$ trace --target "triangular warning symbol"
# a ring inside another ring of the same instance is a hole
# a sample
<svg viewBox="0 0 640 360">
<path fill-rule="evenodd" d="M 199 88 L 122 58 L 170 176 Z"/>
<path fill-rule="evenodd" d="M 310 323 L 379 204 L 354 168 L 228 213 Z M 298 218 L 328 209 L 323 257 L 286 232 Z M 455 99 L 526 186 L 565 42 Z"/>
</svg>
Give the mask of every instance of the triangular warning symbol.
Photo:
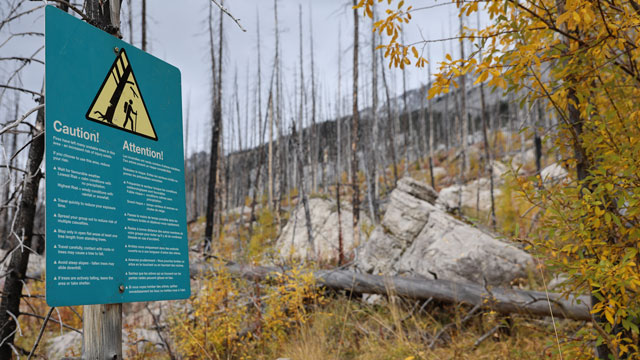
<svg viewBox="0 0 640 360">
<path fill-rule="evenodd" d="M 117 57 L 106 76 L 86 115 L 87 119 L 157 141 L 157 136 L 141 93 L 131 65 L 124 49 L 121 49 Z"/>
</svg>

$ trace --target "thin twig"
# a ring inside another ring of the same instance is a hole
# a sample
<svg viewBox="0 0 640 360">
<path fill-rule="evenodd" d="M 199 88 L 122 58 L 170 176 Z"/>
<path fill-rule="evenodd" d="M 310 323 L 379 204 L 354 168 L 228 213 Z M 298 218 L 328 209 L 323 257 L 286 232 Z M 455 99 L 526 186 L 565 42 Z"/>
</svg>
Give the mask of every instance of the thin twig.
<svg viewBox="0 0 640 360">
<path fill-rule="evenodd" d="M 228 10 L 228 9 L 223 6 L 216 0 L 212 0 L 212 1 L 220 10 L 231 18 L 243 32 L 247 32 L 246 31 L 240 23 L 240 19 L 235 18 Z"/>
<path fill-rule="evenodd" d="M 46 316 L 39 332 L 38 336 L 28 357 L 27 360 L 30 360 L 35 352 L 45 330 L 47 323 L 50 318 L 53 311 L 55 307 L 51 307 L 48 312 Z"/>
<path fill-rule="evenodd" d="M 15 87 L 8 85 L 0 84 L 0 88 L 4 88 L 6 89 L 19 91 L 27 93 L 34 95 L 41 96 L 41 97 L 44 96 L 42 93 L 38 92 L 23 88 Z"/>
<path fill-rule="evenodd" d="M 159 322 L 155 315 L 150 308 L 148 304 L 146 304 L 145 307 L 147 311 L 148 311 L 152 318 L 156 329 L 156 331 L 159 337 L 167 351 L 170 358 L 171 359 L 175 359 L 170 346 L 168 342 L 166 341 L 161 332 L 161 328 L 159 324 Z"/>
<path fill-rule="evenodd" d="M 17 57 L 2 57 L 1 59 L 0 57 L 0 61 L 7 61 L 12 60 L 17 61 L 21 61 L 26 63 L 35 62 L 39 63 L 44 65 L 44 61 L 35 58 Z"/>
<path fill-rule="evenodd" d="M 454 326 L 456 324 L 452 322 L 446 325 L 438 332 L 429 345 L 429 349 L 433 349 L 436 343 L 439 339 L 449 328 Z M 460 325 L 464 325 L 467 321 L 471 319 L 474 314 L 481 308 L 481 304 L 477 304 L 477 305 L 473 307 L 471 311 L 460 321 Z"/>
<path fill-rule="evenodd" d="M 492 335 L 501 328 L 505 327 L 504 325 L 500 324 L 501 325 L 497 325 L 477 339 L 473 346 L 473 348 L 475 348 Z"/>
<path fill-rule="evenodd" d="M 63 327 L 76 332 L 80 334 L 82 334 L 82 331 L 60 322 L 60 321 L 54 319 L 50 319 L 50 321 L 60 325 Z M 31 316 L 39 319 L 43 319 L 44 321 L 44 317 L 40 315 L 34 314 L 32 313 L 23 312 L 19 313 L 22 315 Z"/>
</svg>

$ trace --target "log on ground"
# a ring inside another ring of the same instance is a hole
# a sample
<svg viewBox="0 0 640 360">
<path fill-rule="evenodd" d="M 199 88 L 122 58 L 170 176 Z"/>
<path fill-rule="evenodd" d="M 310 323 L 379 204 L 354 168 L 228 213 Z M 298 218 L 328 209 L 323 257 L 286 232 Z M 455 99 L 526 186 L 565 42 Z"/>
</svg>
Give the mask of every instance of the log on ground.
<svg viewBox="0 0 640 360">
<path fill-rule="evenodd" d="M 534 316 L 552 316 L 559 318 L 587 321 L 591 321 L 590 300 L 588 296 L 556 293 L 496 287 L 486 287 L 476 284 L 455 282 L 446 280 L 439 280 L 393 276 L 383 276 L 359 273 L 349 270 L 320 270 L 312 272 L 318 284 L 332 290 L 344 290 L 364 294 L 394 295 L 407 298 L 426 300 L 432 298 L 439 301 L 450 303 L 462 303 L 475 306 L 479 304 L 489 309 L 505 314 L 526 314 Z M 230 273 L 252 280 L 263 280 L 279 274 L 286 274 L 286 269 L 275 267 L 250 266 L 233 263 L 229 263 L 225 266 Z M 204 271 L 207 267 L 200 265 L 192 265 L 192 274 Z"/>
</svg>

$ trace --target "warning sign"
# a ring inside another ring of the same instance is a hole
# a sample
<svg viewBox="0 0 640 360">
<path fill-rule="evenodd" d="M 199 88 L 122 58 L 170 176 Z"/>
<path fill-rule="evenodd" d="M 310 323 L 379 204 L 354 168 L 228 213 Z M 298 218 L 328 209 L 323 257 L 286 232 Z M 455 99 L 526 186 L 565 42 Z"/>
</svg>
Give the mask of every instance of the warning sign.
<svg viewBox="0 0 640 360">
<path fill-rule="evenodd" d="M 134 74 L 133 69 L 124 49 L 121 49 L 110 69 L 86 115 L 87 119 L 145 137 L 157 141 L 157 135 L 151 120 Z"/>
<path fill-rule="evenodd" d="M 179 69 L 49 4 L 45 12 L 45 83 L 48 104 L 45 109 L 46 239 L 46 301 L 51 307 L 184 299 L 190 296 L 189 253 L 186 216 L 181 77 Z"/>
</svg>

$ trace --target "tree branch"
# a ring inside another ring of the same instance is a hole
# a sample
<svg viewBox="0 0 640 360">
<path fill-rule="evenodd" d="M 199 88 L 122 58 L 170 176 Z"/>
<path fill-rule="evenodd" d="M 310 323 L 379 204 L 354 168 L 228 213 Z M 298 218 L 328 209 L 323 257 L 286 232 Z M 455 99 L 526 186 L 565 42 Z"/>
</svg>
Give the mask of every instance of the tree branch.
<svg viewBox="0 0 640 360">
<path fill-rule="evenodd" d="M 47 324 L 55 307 L 50 307 L 50 308 L 45 318 L 40 330 L 37 338 L 28 356 L 27 360 L 30 360 L 35 352 L 36 349 L 39 344 Z"/>
<path fill-rule="evenodd" d="M 220 10 L 231 18 L 243 32 L 246 32 L 246 30 L 240 23 L 240 19 L 235 18 L 228 10 L 228 9 L 223 6 L 216 0 L 211 0 Z"/>
<path fill-rule="evenodd" d="M 16 87 L 8 85 L 0 84 L 0 88 L 4 88 L 6 89 L 19 91 L 27 93 L 38 96 L 44 96 L 42 93 L 38 92 L 37 92 L 23 88 Z"/>
</svg>

